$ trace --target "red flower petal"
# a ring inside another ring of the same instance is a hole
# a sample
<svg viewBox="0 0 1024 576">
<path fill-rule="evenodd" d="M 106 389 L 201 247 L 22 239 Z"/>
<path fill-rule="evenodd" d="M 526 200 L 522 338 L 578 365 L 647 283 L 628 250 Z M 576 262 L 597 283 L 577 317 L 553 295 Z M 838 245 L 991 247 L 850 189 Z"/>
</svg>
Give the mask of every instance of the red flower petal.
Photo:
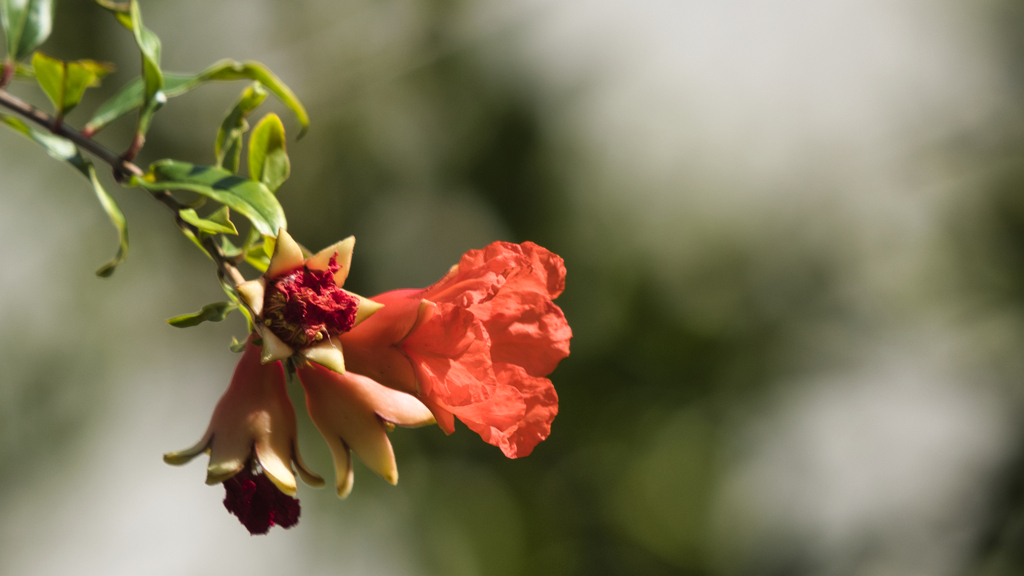
<svg viewBox="0 0 1024 576">
<path fill-rule="evenodd" d="M 534 376 L 545 376 L 553 371 L 561 360 L 568 356 L 572 332 L 560 308 L 540 293 L 503 291 L 489 302 L 470 310 L 483 322 L 492 344 L 492 361 L 518 365 Z"/>
<path fill-rule="evenodd" d="M 529 455 L 537 444 L 547 438 L 550 432 L 551 424 L 558 412 L 558 399 L 553 384 L 549 379 L 530 376 L 521 366 L 495 362 L 494 367 L 499 382 L 517 389 L 522 395 L 525 401 L 526 408 L 524 417 L 517 422 L 516 426 L 502 433 L 500 440 L 490 442 L 500 448 L 508 458 L 517 458 Z"/>
<path fill-rule="evenodd" d="M 484 249 L 470 251 L 463 256 L 458 267 L 424 292 L 423 297 L 434 302 L 450 302 L 470 310 L 484 325 L 492 344 L 492 361 L 521 365 L 530 375 L 543 376 L 553 372 L 559 361 L 569 355 L 569 344 L 572 334 L 561 310 L 551 301 L 564 290 L 565 270 L 562 259 L 548 250 L 529 242 L 519 245 L 496 241 Z"/>
<path fill-rule="evenodd" d="M 488 300 L 496 294 L 499 289 L 518 292 L 536 292 L 554 300 L 563 292 L 566 273 L 563 260 L 558 256 L 531 242 L 516 244 L 505 242 L 495 242 L 480 250 L 472 250 L 463 255 L 457 268 L 426 290 L 422 297 L 432 301 L 458 300 L 460 304 L 467 305 Z"/>
<path fill-rule="evenodd" d="M 431 401 L 426 404 L 433 410 L 438 408 L 456 415 L 471 428 L 482 434 L 491 426 L 502 430 L 514 425 L 525 412 L 525 404 L 516 390 L 498 384 L 491 365 L 489 340 L 483 328 L 473 315 L 464 309 L 451 305 L 440 305 L 433 317 L 421 324 L 405 341 L 403 346 L 414 366 L 421 385 L 421 395 Z M 441 424 L 451 420 L 435 412 L 435 416 Z"/>
</svg>

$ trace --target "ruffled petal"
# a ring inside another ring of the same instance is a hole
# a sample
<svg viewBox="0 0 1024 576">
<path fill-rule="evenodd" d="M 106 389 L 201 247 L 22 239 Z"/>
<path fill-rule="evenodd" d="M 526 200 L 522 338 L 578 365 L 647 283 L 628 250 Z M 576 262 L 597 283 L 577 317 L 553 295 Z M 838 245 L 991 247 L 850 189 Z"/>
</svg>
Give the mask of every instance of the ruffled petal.
<svg viewBox="0 0 1024 576">
<path fill-rule="evenodd" d="M 500 386 L 494 374 L 490 356 L 490 342 L 487 334 L 473 315 L 464 309 L 447 304 L 436 306 L 440 310 L 421 325 L 402 343 L 405 351 L 414 364 L 421 387 L 421 395 L 432 409 L 439 408 L 435 413 L 439 422 L 447 420 L 445 412 L 453 414 L 483 436 L 490 436 L 489 428 L 508 429 L 525 414 L 525 403 L 517 390 L 506 386 Z"/>
<path fill-rule="evenodd" d="M 518 365 L 534 376 L 545 376 L 551 373 L 562 359 L 568 356 L 572 332 L 560 308 L 541 294 L 534 292 L 503 291 L 500 295 L 485 304 L 471 310 L 484 325 L 492 344 L 492 361 Z"/>
<path fill-rule="evenodd" d="M 520 366 L 495 362 L 494 369 L 499 382 L 504 385 L 514 387 L 522 394 L 526 407 L 525 415 L 514 427 L 503 431 L 491 443 L 499 447 L 508 458 L 517 458 L 529 455 L 537 444 L 547 438 L 550 433 L 551 424 L 558 412 L 558 396 L 550 379 L 531 376 Z"/>
<path fill-rule="evenodd" d="M 449 301 L 467 307 L 493 298 L 500 290 L 520 292 L 534 292 L 545 295 L 549 299 L 557 298 L 564 289 L 565 273 L 564 262 L 560 257 L 533 243 L 514 244 L 506 242 L 495 242 L 480 250 L 472 250 L 466 253 L 457 265 L 444 278 L 425 290 L 423 297 L 434 302 Z"/>
<path fill-rule="evenodd" d="M 506 278 L 506 290 L 538 292 L 552 299 L 557 298 L 564 289 L 566 272 L 563 259 L 550 251 L 531 242 L 516 244 L 505 242 L 494 242 L 483 249 L 470 251 L 465 254 L 459 264 L 460 274 L 479 274 L 478 270 L 494 270 Z"/>
</svg>

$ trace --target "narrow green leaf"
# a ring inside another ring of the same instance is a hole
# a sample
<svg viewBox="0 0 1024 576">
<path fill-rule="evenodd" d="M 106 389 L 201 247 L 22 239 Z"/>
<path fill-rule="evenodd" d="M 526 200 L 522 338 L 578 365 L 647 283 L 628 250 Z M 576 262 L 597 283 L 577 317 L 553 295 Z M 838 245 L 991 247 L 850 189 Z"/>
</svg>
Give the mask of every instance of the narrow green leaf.
<svg viewBox="0 0 1024 576">
<path fill-rule="evenodd" d="M 254 247 L 246 252 L 245 260 L 248 263 L 260 272 L 266 272 L 269 266 L 270 258 L 264 251 L 262 245 Z"/>
<path fill-rule="evenodd" d="M 38 51 L 32 57 L 32 64 L 36 74 L 36 81 L 53 104 L 58 115 L 62 115 L 62 107 L 65 71 L 63 61 Z"/>
<path fill-rule="evenodd" d="M 205 219 L 198 216 L 195 210 L 190 208 L 182 210 L 179 213 L 183 220 L 195 226 L 200 230 L 212 234 L 224 233 L 237 235 L 237 230 L 233 223 L 229 220 L 229 209 L 226 205 L 222 207 Z"/>
<path fill-rule="evenodd" d="M 99 181 L 92 163 L 84 159 L 77 147 L 70 141 L 61 137 L 34 129 L 13 116 L 0 115 L 0 121 L 42 145 L 50 156 L 70 164 L 90 181 L 96 196 L 118 233 L 119 239 L 119 246 L 115 257 L 98 269 L 96 274 L 102 277 L 110 276 L 118 265 L 125 260 L 129 247 L 128 232 L 124 216 L 116 202 L 103 187 Z"/>
<path fill-rule="evenodd" d="M 300 129 L 297 138 L 301 139 L 307 131 L 309 126 L 309 118 L 305 109 L 294 93 L 274 74 L 265 66 L 259 62 L 249 61 L 240 63 L 228 60 L 223 60 L 213 65 L 201 74 L 206 76 L 207 80 L 230 80 L 247 79 L 259 81 L 280 99 L 296 116 L 300 124 Z"/>
<path fill-rule="evenodd" d="M 222 207 L 210 214 L 206 219 L 216 224 L 224 229 L 224 233 L 228 233 L 229 228 L 232 235 L 238 235 L 237 229 L 230 219 L 230 210 L 228 206 L 222 206 Z"/>
<path fill-rule="evenodd" d="M 246 344 L 246 341 L 240 342 L 234 337 L 232 337 L 232 342 L 229 347 L 232 352 L 239 353 L 243 352 Z"/>
<path fill-rule="evenodd" d="M 83 128 L 83 134 L 90 136 L 112 122 L 141 106 L 143 95 L 143 81 L 141 77 L 137 77 L 124 86 L 113 96 L 100 105 Z"/>
<path fill-rule="evenodd" d="M 178 228 L 196 247 L 200 249 L 203 254 L 212 261 L 214 260 L 212 255 L 208 252 L 206 248 L 202 243 L 190 229 L 186 228 Z"/>
<path fill-rule="evenodd" d="M 51 33 L 55 4 L 55 0 L 0 0 L 0 23 L 5 33 L 8 56 L 16 61 L 27 55 L 46 40 Z"/>
<path fill-rule="evenodd" d="M 139 117 L 137 133 L 143 135 L 147 132 L 153 115 L 166 101 L 166 97 L 161 91 L 164 84 L 163 74 L 160 67 L 161 53 L 161 44 L 159 38 L 151 31 L 143 26 L 138 0 L 130 0 L 130 12 L 133 35 L 142 55 L 143 99 L 142 110 Z"/>
<path fill-rule="evenodd" d="M 107 125 L 140 107 L 144 96 L 144 82 L 142 76 L 135 78 L 121 88 L 118 92 L 99 107 L 82 131 L 88 134 L 93 134 Z M 164 80 L 164 87 L 162 91 L 165 98 L 171 98 L 188 92 L 196 86 L 193 75 L 174 74 L 165 72 L 163 76 Z"/>
<path fill-rule="evenodd" d="M 81 155 L 74 143 L 62 137 L 46 132 L 41 131 L 27 125 L 16 117 L 0 114 L 0 120 L 20 133 L 42 145 L 48 154 L 55 159 L 68 162 L 82 173 L 86 173 L 85 165 L 87 162 Z"/>
<path fill-rule="evenodd" d="M 97 197 L 107 214 L 111 222 L 118 231 L 119 239 L 119 245 L 118 250 L 114 257 L 96 271 L 96 275 L 103 277 L 108 277 L 113 274 L 116 267 L 126 259 L 129 246 L 128 234 L 125 217 L 117 204 L 99 182 L 94 168 L 90 162 L 89 167 L 89 178 Z"/>
<path fill-rule="evenodd" d="M 111 12 L 112 12 L 119 22 L 128 30 L 132 30 L 132 25 L 130 11 L 130 2 L 117 2 L 109 0 L 95 0 L 97 4 Z"/>
<path fill-rule="evenodd" d="M 222 289 L 236 307 L 242 312 L 246 319 L 249 332 L 254 330 L 253 318 L 247 305 L 242 302 L 236 289 L 233 285 L 221 278 L 220 282 Z"/>
<path fill-rule="evenodd" d="M 223 321 L 233 310 L 237 309 L 237 305 L 230 302 L 218 302 L 203 306 L 199 312 L 177 316 L 166 320 L 167 323 L 176 327 L 182 328 L 195 326 L 205 321 L 216 322 Z"/>
<path fill-rule="evenodd" d="M 276 240 L 277 236 L 276 234 L 272 236 L 266 235 L 263 236 L 263 242 L 262 246 L 265 253 L 268 258 L 272 257 L 274 252 L 276 248 Z"/>
<path fill-rule="evenodd" d="M 138 0 L 130 0 L 130 12 L 132 27 L 132 31 L 143 58 L 144 102 L 150 102 L 163 87 L 163 78 L 160 64 L 162 48 L 159 38 L 151 31 L 143 25 Z"/>
<path fill-rule="evenodd" d="M 173 189 L 194 191 L 229 207 L 234 211 L 248 218 L 262 234 L 276 236 L 278 229 L 287 227 L 284 212 L 274 195 L 261 183 L 239 177 L 220 168 L 200 166 L 168 159 L 156 162 L 150 166 L 150 170 L 144 178 L 133 177 L 132 184 L 153 190 Z"/>
<path fill-rule="evenodd" d="M 166 98 L 182 95 L 209 81 L 225 81 L 246 79 L 259 82 L 285 104 L 296 116 L 300 124 L 299 139 L 305 134 L 309 126 L 309 117 L 304 107 L 292 91 L 283 82 L 261 63 L 252 61 L 240 62 L 229 60 L 220 60 L 198 74 L 192 75 L 165 73 L 163 93 Z M 135 79 L 125 86 L 109 100 L 101 106 L 85 126 L 86 133 L 94 133 L 126 114 L 142 106 L 143 100 L 142 79 Z"/>
<path fill-rule="evenodd" d="M 237 174 L 242 145 L 242 136 L 248 128 L 246 117 L 266 99 L 267 93 L 259 82 L 255 82 L 246 89 L 226 116 L 218 130 L 215 146 L 217 166 Z"/>
<path fill-rule="evenodd" d="M 218 237 L 221 250 L 225 257 L 230 258 L 235 258 L 242 255 L 242 249 L 236 246 L 226 237 L 222 235 Z"/>
<path fill-rule="evenodd" d="M 274 112 L 265 116 L 257 125 L 250 137 L 249 146 L 249 165 L 250 177 L 265 184 L 274 193 L 288 177 L 290 173 L 290 165 L 285 146 L 285 134 L 283 125 L 279 117 Z"/>
</svg>

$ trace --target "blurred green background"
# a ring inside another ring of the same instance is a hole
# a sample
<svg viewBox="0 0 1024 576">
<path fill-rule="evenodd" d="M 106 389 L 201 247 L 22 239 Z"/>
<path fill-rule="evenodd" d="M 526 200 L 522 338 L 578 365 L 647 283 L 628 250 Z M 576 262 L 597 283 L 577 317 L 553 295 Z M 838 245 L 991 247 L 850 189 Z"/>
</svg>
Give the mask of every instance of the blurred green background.
<svg viewBox="0 0 1024 576">
<path fill-rule="evenodd" d="M 205 486 L 203 464 L 169 468 L 159 457 L 198 440 L 237 360 L 227 343 L 245 333 L 241 317 L 180 331 L 162 320 L 223 299 L 210 263 L 174 229 L 165 210 L 138 190 L 111 189 L 128 217 L 132 246 L 128 261 L 108 280 L 92 274 L 115 250 L 114 234 L 82 178 L 9 129 L 0 135 L 0 574 L 158 574 L 601 575 L 996 575 L 1024 573 L 1024 235 L 1024 7 L 1015 2 L 742 0 L 593 0 L 474 2 L 451 0 L 144 0 L 145 23 L 164 40 L 164 69 L 191 73 L 222 57 L 263 60 L 295 90 L 313 117 L 308 137 L 288 143 L 293 175 L 279 193 L 293 236 L 314 250 L 354 233 L 358 241 L 348 287 L 365 294 L 432 283 L 464 252 L 498 239 L 536 242 L 565 257 L 569 277 L 561 305 L 574 331 L 571 354 L 552 375 L 561 402 L 551 436 L 524 460 L 508 460 L 461 425 L 450 438 L 434 428 L 392 433 L 402 481 L 394 488 L 357 463 L 354 494 L 339 502 L 331 490 L 299 489 L 303 515 L 298 527 L 252 538 L 222 507 L 223 489 Z M 132 38 L 91 1 L 63 1 L 47 52 L 64 59 L 95 58 L 119 67 L 67 120 L 74 126 L 138 70 Z M 174 99 L 156 117 L 140 164 L 166 157 L 212 164 L 215 129 L 245 83 L 223 83 Z M 329 474 L 331 457 L 292 392 L 300 413 L 300 447 L 312 468 Z M 127 146 L 132 122 L 123 120 L 97 137 L 116 150 Z M 12 91 L 42 106 L 38 90 L 20 83 Z M 289 130 L 296 122 L 274 103 Z"/>
</svg>

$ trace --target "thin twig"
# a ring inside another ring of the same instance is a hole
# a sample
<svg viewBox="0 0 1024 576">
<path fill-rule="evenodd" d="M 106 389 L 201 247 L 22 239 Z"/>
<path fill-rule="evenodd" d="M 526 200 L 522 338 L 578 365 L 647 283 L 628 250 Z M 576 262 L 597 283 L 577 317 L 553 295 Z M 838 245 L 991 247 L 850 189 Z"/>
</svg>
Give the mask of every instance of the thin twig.
<svg viewBox="0 0 1024 576">
<path fill-rule="evenodd" d="M 0 88 L 0 105 L 41 126 L 48 131 L 67 139 L 113 168 L 115 179 L 120 183 L 128 179 L 129 175 L 142 176 L 145 172 L 132 162 L 119 156 L 98 143 L 63 123 L 55 123 L 54 118 L 14 96 Z M 218 276 L 222 280 L 228 281 L 234 286 L 246 281 L 240 272 L 224 254 L 211 235 L 202 241 L 204 247 L 216 263 Z M 184 221 L 179 214 L 186 206 L 179 201 L 168 191 L 150 191 L 151 196 L 171 210 L 174 215 L 176 225 L 183 230 L 187 230 L 198 237 L 200 232 L 198 228 Z"/>
</svg>

